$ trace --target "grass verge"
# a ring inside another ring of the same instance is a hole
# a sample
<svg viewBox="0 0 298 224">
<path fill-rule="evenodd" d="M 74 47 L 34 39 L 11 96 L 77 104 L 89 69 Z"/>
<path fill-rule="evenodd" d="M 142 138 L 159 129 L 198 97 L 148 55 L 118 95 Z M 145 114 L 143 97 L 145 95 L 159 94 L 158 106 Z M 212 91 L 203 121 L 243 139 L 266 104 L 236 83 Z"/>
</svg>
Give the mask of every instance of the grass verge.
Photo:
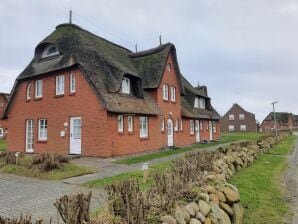
<svg viewBox="0 0 298 224">
<path fill-rule="evenodd" d="M 0 140 L 0 151 L 5 151 L 6 149 L 6 141 L 4 140 Z"/>
<path fill-rule="evenodd" d="M 280 185 L 280 179 L 283 172 L 287 167 L 287 159 L 283 155 L 289 154 L 291 152 L 296 136 L 289 136 L 281 143 L 272 149 L 269 154 L 264 154 L 250 167 L 239 171 L 236 175 L 231 178 L 230 182 L 238 187 L 241 197 L 241 201 L 245 208 L 244 224 L 261 223 L 265 224 L 268 223 L 282 223 L 281 219 L 288 210 L 287 202 L 285 201 Z"/>
<path fill-rule="evenodd" d="M 255 140 L 263 134 L 257 133 L 225 133 L 224 135 L 223 133 L 219 142 L 212 142 L 208 144 L 196 144 L 192 146 L 179 149 L 171 150 L 164 150 L 157 152 L 138 156 L 130 157 L 122 159 L 115 161 L 115 163 L 129 165 L 145 162 L 155 159 L 166 157 L 177 154 L 179 154 L 195 150 L 196 149 L 201 149 L 222 144 L 238 141 L 242 140 L 246 140 L 251 141 Z"/>
<path fill-rule="evenodd" d="M 78 176 L 86 174 L 93 173 L 91 169 L 71 163 L 64 163 L 60 168 L 47 172 L 42 172 L 37 168 L 30 168 L 29 164 L 31 163 L 31 159 L 30 156 L 26 156 L 20 160 L 20 165 L 5 165 L 3 160 L 4 159 L 0 160 L 0 167 L 2 167 L 0 170 L 1 173 L 6 173 L 29 177 L 37 178 L 47 180 L 60 180 L 71 177 Z"/>
</svg>

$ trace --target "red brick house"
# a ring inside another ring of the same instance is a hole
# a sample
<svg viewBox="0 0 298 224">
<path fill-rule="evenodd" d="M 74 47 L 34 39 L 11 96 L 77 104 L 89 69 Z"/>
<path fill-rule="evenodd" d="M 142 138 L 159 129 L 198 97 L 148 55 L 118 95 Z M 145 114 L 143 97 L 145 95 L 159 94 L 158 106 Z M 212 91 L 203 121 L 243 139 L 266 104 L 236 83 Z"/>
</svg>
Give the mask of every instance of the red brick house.
<svg viewBox="0 0 298 224">
<path fill-rule="evenodd" d="M 284 112 L 277 112 L 275 113 L 277 125 L 277 130 L 282 131 L 290 131 L 294 129 L 297 130 L 298 128 L 298 119 L 297 115 L 293 115 L 292 113 Z M 263 132 L 269 132 L 275 130 L 275 127 L 274 116 L 273 112 L 270 112 L 266 117 L 261 124 L 261 128 Z"/>
<path fill-rule="evenodd" d="M 1 118 L 7 103 L 9 96 L 9 94 L 5 93 L 0 93 L 0 118 Z M 0 139 L 1 139 L 5 137 L 5 131 L 7 127 L 7 120 L 5 119 L 0 119 Z"/>
<path fill-rule="evenodd" d="M 9 151 L 14 151 L 42 153 L 79 154 L 86 156 L 109 157 L 159 149 L 167 147 L 188 145 L 205 140 L 209 141 L 218 139 L 220 134 L 219 115 L 211 105 L 211 101 L 207 94 L 207 88 L 203 86 L 194 87 L 181 75 L 177 59 L 175 46 L 170 43 L 145 51 L 135 53 L 125 48 L 93 34 L 73 24 L 63 24 L 56 27 L 56 30 L 36 46 L 34 58 L 16 80 L 12 93 L 4 113 L 4 118 L 8 118 L 8 131 L 7 142 Z"/>
<path fill-rule="evenodd" d="M 255 114 L 251 113 L 244 109 L 238 104 L 236 103 L 226 112 L 221 121 L 221 128 L 222 132 L 256 132 L 258 131 L 258 127 L 257 122 L 255 118 Z"/>
</svg>

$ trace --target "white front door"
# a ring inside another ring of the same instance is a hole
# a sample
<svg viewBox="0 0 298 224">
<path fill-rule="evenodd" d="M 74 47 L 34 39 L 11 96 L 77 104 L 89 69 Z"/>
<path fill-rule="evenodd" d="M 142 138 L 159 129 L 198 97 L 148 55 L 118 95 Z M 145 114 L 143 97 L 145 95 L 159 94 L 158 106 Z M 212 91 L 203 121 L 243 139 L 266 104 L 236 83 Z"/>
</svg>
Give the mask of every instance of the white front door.
<svg viewBox="0 0 298 224">
<path fill-rule="evenodd" d="M 213 139 L 213 132 L 212 121 L 209 121 L 209 129 L 210 137 L 210 141 L 214 140 Z"/>
<path fill-rule="evenodd" d="M 174 145 L 174 141 L 173 128 L 173 121 L 170 119 L 168 119 L 167 123 L 167 127 L 168 143 L 168 147 L 172 147 Z"/>
<path fill-rule="evenodd" d="M 196 139 L 196 142 L 200 142 L 200 124 L 199 120 L 196 120 L 195 123 Z"/>
<path fill-rule="evenodd" d="M 26 144 L 25 148 L 27 153 L 31 153 L 35 150 L 33 150 L 34 132 L 34 125 L 33 120 L 26 120 L 26 141 L 25 145 Z"/>
<path fill-rule="evenodd" d="M 81 122 L 81 117 L 71 117 L 70 120 L 70 154 L 81 154 Z"/>
</svg>

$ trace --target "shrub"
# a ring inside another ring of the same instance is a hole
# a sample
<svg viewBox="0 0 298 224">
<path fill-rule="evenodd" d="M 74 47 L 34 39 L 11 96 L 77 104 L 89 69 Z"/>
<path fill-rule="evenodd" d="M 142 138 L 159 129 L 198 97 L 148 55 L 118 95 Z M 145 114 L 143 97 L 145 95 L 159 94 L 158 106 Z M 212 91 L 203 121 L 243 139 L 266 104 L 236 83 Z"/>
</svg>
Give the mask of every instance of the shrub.
<svg viewBox="0 0 298 224">
<path fill-rule="evenodd" d="M 39 155 L 34 155 L 32 158 L 32 162 L 31 167 L 35 165 L 39 168 L 39 170 L 43 172 L 47 172 L 52 170 L 57 169 L 61 167 L 63 163 L 68 163 L 69 161 L 69 160 L 66 156 L 53 154 L 37 154 Z"/>
</svg>

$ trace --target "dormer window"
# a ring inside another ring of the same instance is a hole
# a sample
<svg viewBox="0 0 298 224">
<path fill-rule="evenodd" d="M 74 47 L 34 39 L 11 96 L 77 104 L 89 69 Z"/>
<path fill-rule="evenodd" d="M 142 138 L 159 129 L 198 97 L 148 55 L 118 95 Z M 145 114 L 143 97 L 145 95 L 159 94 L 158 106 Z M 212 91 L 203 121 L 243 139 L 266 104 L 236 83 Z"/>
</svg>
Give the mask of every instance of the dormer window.
<svg viewBox="0 0 298 224">
<path fill-rule="evenodd" d="M 45 48 L 42 54 L 42 58 L 50 57 L 51 56 L 58 55 L 59 53 L 59 52 L 56 46 L 54 45 L 49 45 L 46 47 Z"/>
<path fill-rule="evenodd" d="M 199 98 L 197 97 L 195 97 L 194 107 L 197 108 L 199 108 Z"/>
<path fill-rule="evenodd" d="M 130 79 L 126 77 L 124 77 L 122 78 L 121 93 L 129 94 L 131 93 L 130 89 L 131 91 L 130 84 Z"/>
<path fill-rule="evenodd" d="M 200 102 L 199 106 L 201 109 L 205 109 L 205 99 L 204 98 L 200 98 L 199 101 Z"/>
<path fill-rule="evenodd" d="M 204 98 L 195 97 L 194 107 L 196 108 L 205 109 L 206 107 L 206 103 Z"/>
</svg>

